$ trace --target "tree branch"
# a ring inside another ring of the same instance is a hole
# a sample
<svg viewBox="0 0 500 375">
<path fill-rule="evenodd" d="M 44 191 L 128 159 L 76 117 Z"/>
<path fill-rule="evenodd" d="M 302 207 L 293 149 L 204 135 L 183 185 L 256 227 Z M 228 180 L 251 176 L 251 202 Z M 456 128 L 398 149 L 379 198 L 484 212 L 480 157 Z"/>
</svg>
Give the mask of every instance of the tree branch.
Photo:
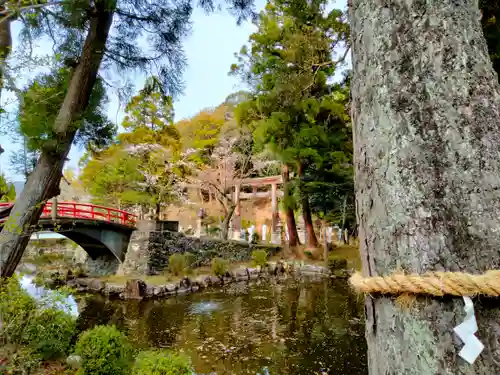
<svg viewBox="0 0 500 375">
<path fill-rule="evenodd" d="M 313 75 L 311 83 L 305 88 L 301 91 L 303 92 L 306 91 L 312 87 L 314 83 L 316 75 L 320 68 L 332 65 L 336 65 L 341 63 L 344 62 L 350 50 L 350 46 L 348 45 L 345 50 L 343 55 L 337 60 L 333 60 L 317 64 L 313 64 L 311 68 L 316 68 Z"/>
<path fill-rule="evenodd" d="M 9 19 L 16 15 L 17 12 L 20 12 L 38 8 L 48 7 L 50 6 L 57 5 L 65 3 L 69 3 L 71 1 L 65 0 L 58 0 L 56 1 L 49 2 L 42 4 L 34 4 L 23 6 L 16 7 L 11 9 L 10 8 L 1 12 L 0 13 L 0 25 Z"/>
<path fill-rule="evenodd" d="M 341 63 L 344 62 L 350 50 L 350 46 L 347 46 L 345 52 L 344 50 L 344 54 L 337 60 L 333 60 L 325 62 L 318 64 L 313 64 L 313 67 L 319 68 L 331 65 L 336 65 Z"/>
</svg>

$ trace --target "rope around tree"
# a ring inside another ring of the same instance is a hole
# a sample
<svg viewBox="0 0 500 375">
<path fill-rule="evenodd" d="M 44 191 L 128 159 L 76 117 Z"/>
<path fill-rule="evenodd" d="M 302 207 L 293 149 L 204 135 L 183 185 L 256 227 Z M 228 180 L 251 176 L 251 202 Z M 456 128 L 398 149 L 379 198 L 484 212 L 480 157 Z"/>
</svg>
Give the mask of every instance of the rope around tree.
<svg viewBox="0 0 500 375">
<path fill-rule="evenodd" d="M 459 272 L 431 272 L 423 275 L 396 273 L 387 276 L 367 277 L 363 277 L 359 272 L 352 275 L 349 281 L 355 290 L 361 293 L 374 293 L 400 295 L 401 294 L 419 294 L 437 296 L 451 295 L 456 296 L 467 296 L 482 295 L 492 297 L 496 297 L 500 296 L 500 271 L 496 270 L 492 270 L 480 275 L 476 275 Z"/>
</svg>

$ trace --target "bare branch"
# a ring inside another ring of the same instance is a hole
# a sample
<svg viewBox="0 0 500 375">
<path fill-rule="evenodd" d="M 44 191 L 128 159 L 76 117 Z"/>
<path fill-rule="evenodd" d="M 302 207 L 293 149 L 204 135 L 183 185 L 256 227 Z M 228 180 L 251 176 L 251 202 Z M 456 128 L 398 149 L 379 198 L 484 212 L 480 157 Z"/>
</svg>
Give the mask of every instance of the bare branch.
<svg viewBox="0 0 500 375">
<path fill-rule="evenodd" d="M 340 64 L 345 61 L 346 58 L 350 50 L 350 46 L 348 45 L 345 50 L 343 55 L 337 60 L 333 60 L 317 64 L 313 64 L 312 68 L 315 68 L 312 78 L 311 83 L 306 87 L 302 90 L 302 92 L 306 91 L 311 88 L 314 84 L 315 78 L 320 68 L 332 65 L 336 65 Z"/>
</svg>

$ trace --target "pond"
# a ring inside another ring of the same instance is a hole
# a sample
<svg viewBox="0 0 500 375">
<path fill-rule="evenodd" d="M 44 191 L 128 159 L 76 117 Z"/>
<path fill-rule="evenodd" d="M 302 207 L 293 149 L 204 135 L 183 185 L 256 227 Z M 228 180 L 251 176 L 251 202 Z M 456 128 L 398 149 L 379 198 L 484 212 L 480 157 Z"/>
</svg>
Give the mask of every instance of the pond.
<svg viewBox="0 0 500 375">
<path fill-rule="evenodd" d="M 333 279 L 302 279 L 267 282 L 256 284 L 232 284 L 221 290 L 211 290 L 155 301 L 126 301 L 108 300 L 95 296 L 76 299 L 79 313 L 79 329 L 83 330 L 99 324 L 114 324 L 124 330 L 137 346 L 143 347 L 170 348 L 184 352 L 191 357 L 197 374 L 308 375 L 322 374 L 335 375 L 363 375 L 368 373 L 361 300 L 351 292 L 345 281 Z"/>
</svg>

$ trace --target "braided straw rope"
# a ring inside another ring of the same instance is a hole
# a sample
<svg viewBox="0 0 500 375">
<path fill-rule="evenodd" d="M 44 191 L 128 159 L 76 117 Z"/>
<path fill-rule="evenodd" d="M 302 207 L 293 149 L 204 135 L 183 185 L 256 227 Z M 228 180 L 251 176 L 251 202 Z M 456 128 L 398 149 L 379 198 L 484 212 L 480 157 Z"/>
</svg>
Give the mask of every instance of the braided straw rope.
<svg viewBox="0 0 500 375">
<path fill-rule="evenodd" d="M 500 296 L 500 270 L 492 270 L 480 275 L 475 275 L 458 272 L 433 272 L 422 275 L 412 274 L 395 273 L 387 276 L 369 277 L 363 277 L 359 272 L 352 275 L 349 281 L 356 291 L 363 293 L 400 294 L 420 294 L 436 296 L 452 295 L 455 296 L 466 296 L 483 295 L 491 297 L 496 297 Z"/>
</svg>

